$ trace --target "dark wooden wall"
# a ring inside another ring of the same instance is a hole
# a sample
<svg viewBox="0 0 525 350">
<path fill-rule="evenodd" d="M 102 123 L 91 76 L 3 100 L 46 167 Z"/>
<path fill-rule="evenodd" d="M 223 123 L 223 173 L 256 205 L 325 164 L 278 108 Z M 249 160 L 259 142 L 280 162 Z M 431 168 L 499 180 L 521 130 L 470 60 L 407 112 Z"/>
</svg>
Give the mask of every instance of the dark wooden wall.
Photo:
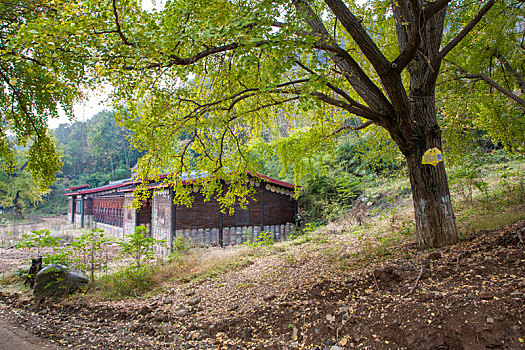
<svg viewBox="0 0 525 350">
<path fill-rule="evenodd" d="M 288 196 L 276 193 L 264 189 L 264 225 L 280 225 L 288 223 L 295 223 L 296 205 L 296 201 Z"/>
<path fill-rule="evenodd" d="M 151 235 L 152 205 L 152 200 L 150 197 L 149 199 L 143 202 L 142 205 L 137 214 L 136 225 L 139 226 L 145 226 L 149 235 Z"/>
<path fill-rule="evenodd" d="M 290 196 L 273 192 L 262 187 L 256 189 L 256 193 L 244 209 L 239 205 L 235 205 L 235 211 L 233 215 L 229 215 L 228 211 L 221 213 L 219 204 L 215 199 L 205 202 L 203 194 L 197 193 L 193 193 L 194 201 L 192 207 L 181 206 L 181 205 L 176 206 L 175 221 L 175 230 L 188 229 L 198 229 L 255 226 L 261 226 L 284 225 L 288 223 L 295 223 L 296 205 L 296 201 Z"/>
<path fill-rule="evenodd" d="M 176 206 L 176 219 L 175 221 L 176 229 L 199 228 L 204 228 L 219 227 L 220 215 L 218 202 L 213 199 L 207 202 L 204 202 L 204 196 L 199 193 L 193 193 L 194 201 L 192 207 L 181 206 L 181 205 Z"/>
<path fill-rule="evenodd" d="M 123 222 L 124 216 L 123 212 L 124 200 L 124 195 L 118 196 L 106 196 L 90 198 L 92 202 L 92 207 L 91 211 L 93 215 L 93 219 L 98 222 L 118 227 L 123 227 Z M 83 202 L 86 204 L 87 199 Z"/>
</svg>

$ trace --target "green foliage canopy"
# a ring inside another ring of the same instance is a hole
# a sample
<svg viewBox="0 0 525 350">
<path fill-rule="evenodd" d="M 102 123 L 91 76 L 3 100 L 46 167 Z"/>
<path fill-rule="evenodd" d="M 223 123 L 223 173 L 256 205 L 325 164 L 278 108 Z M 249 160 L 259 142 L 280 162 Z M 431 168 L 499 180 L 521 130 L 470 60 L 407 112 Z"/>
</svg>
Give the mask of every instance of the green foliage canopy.
<svg viewBox="0 0 525 350">
<path fill-rule="evenodd" d="M 525 99 L 525 81 L 523 75 L 525 71 L 525 24 L 523 15 L 525 4 L 519 1 L 505 1 L 496 3 L 494 7 L 473 30 L 468 40 L 462 41 L 449 55 L 445 61 L 438 89 L 441 98 L 442 120 L 447 141 L 447 150 L 455 161 L 464 156 L 466 148 L 472 150 L 479 146 L 479 140 L 484 138 L 486 142 L 500 142 L 505 149 L 512 153 L 523 153 L 525 149 Z M 466 7 L 457 10 L 453 15 L 460 20 L 472 15 L 472 9 Z M 457 29 L 457 24 L 453 21 L 451 25 Z"/>
<path fill-rule="evenodd" d="M 83 66 L 78 57 L 58 48 L 56 44 L 60 32 L 42 32 L 40 18 L 55 18 L 56 12 L 53 1 L 41 0 L 15 0 L 9 1 L 1 0 L 0 5 L 0 78 L 2 85 L 0 92 L 0 156 L 7 166 L 6 171 L 14 170 L 17 165 L 13 150 L 17 147 L 28 147 L 28 161 L 27 168 L 41 188 L 46 188 L 53 181 L 55 173 L 60 169 L 61 163 L 54 143 L 47 132 L 47 123 L 49 119 L 58 117 L 61 108 L 71 117 L 72 104 L 82 96 L 79 89 L 84 72 Z"/>
</svg>

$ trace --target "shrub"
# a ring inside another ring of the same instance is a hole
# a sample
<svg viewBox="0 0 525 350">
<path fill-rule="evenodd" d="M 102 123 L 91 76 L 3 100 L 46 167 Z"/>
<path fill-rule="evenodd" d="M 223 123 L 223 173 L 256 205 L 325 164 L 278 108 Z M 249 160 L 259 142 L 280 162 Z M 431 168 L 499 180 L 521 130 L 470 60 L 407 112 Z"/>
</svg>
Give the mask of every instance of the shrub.
<svg viewBox="0 0 525 350">
<path fill-rule="evenodd" d="M 253 237 L 249 236 L 248 239 L 243 245 L 251 247 L 264 246 L 271 246 L 274 242 L 274 240 L 271 232 L 266 231 L 262 231 L 259 235 L 258 237 Z"/>
<path fill-rule="evenodd" d="M 154 249 L 156 244 L 165 244 L 165 240 L 157 240 L 152 237 L 147 236 L 147 232 L 145 226 L 138 226 L 133 234 L 129 234 L 125 236 L 125 240 L 117 243 L 121 247 L 122 251 L 119 253 L 122 255 L 126 255 L 131 258 L 136 265 L 137 268 L 141 268 L 140 267 L 141 262 L 148 261 L 152 260 L 154 256 Z"/>
<path fill-rule="evenodd" d="M 91 231 L 83 233 L 80 237 L 76 238 L 71 244 L 72 251 L 76 256 L 72 261 L 76 268 L 85 271 L 89 271 L 91 276 L 91 280 L 94 281 L 94 275 L 96 270 L 102 268 L 102 263 L 104 259 L 104 253 L 110 239 L 104 236 L 104 231 L 100 229 L 92 229 Z"/>
<path fill-rule="evenodd" d="M 488 195 L 488 184 L 482 179 L 481 164 L 473 159 L 472 161 L 467 161 L 457 167 L 454 172 L 450 176 L 450 182 L 452 186 L 463 199 L 465 201 L 472 202 L 473 196 L 473 190 L 476 189 L 480 191 L 485 197 Z"/>
<path fill-rule="evenodd" d="M 115 297 L 119 298 L 134 297 L 141 295 L 153 289 L 157 284 L 154 268 L 150 266 L 144 266 L 142 267 L 130 267 L 122 269 L 112 274 L 103 277 L 97 280 L 97 286 L 104 297 L 111 298 Z"/>
<path fill-rule="evenodd" d="M 58 246 L 60 238 L 52 236 L 50 231 L 46 229 L 42 230 L 34 230 L 27 234 L 22 234 L 22 240 L 18 242 L 15 246 L 18 249 L 26 249 L 28 252 L 29 258 L 32 258 L 32 254 L 34 247 L 37 251 L 35 257 L 41 256 L 41 249 L 45 247 L 54 247 Z"/>
<path fill-rule="evenodd" d="M 172 244 L 172 252 L 169 257 L 170 259 L 175 260 L 175 261 L 179 259 L 181 255 L 187 253 L 193 246 L 193 245 L 192 241 L 188 239 L 183 236 L 179 235 L 174 238 Z"/>
</svg>

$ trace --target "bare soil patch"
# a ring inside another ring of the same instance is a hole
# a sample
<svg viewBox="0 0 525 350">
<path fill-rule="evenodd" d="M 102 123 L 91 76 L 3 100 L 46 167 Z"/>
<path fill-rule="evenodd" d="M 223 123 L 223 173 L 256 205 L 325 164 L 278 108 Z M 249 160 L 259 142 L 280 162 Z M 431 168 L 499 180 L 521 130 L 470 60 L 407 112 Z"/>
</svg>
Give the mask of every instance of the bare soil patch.
<svg viewBox="0 0 525 350">
<path fill-rule="evenodd" d="M 525 349 L 525 255 L 524 250 L 525 220 L 498 230 L 481 232 L 467 241 L 439 250 L 416 254 L 409 258 L 395 254 L 386 260 L 358 268 L 350 253 L 335 249 L 322 249 L 303 254 L 299 245 L 295 254 L 274 254 L 240 266 L 233 271 L 197 282 L 173 284 L 166 292 L 153 297 L 116 301 L 89 301 L 80 296 L 68 300 L 34 303 L 25 294 L 9 293 L 0 294 L 0 302 L 10 322 L 24 326 L 34 334 L 61 344 L 86 349 L 192 349 L 421 349 Z"/>
<path fill-rule="evenodd" d="M 43 340 L 36 337 L 32 334 L 23 329 L 17 328 L 6 322 L 2 319 L 1 310 L 0 311 L 0 350 L 32 350 L 36 349 L 49 350 L 57 350 L 58 348 L 52 344 L 44 342 Z"/>
<path fill-rule="evenodd" d="M 0 245 L 10 245 L 13 241 L 20 240 L 23 234 L 36 230 L 41 230 L 45 229 L 49 230 L 54 234 L 62 236 L 65 236 L 78 234 L 79 230 L 74 228 L 72 224 L 68 222 L 66 215 L 57 215 L 59 216 L 43 217 L 39 217 L 31 219 L 31 222 L 23 223 L 10 222 L 6 224 L 0 225 Z"/>
</svg>

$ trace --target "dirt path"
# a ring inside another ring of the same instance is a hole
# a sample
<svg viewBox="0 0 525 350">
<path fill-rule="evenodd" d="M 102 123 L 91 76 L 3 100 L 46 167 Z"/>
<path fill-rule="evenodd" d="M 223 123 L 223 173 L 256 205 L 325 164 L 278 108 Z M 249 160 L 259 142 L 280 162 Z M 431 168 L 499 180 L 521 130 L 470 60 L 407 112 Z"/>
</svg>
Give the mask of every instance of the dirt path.
<svg viewBox="0 0 525 350">
<path fill-rule="evenodd" d="M 4 320 L 0 313 L 0 350 L 32 350 L 36 349 L 55 350 L 59 349 L 55 346 L 44 342 L 30 333 L 14 326 Z"/>
</svg>

